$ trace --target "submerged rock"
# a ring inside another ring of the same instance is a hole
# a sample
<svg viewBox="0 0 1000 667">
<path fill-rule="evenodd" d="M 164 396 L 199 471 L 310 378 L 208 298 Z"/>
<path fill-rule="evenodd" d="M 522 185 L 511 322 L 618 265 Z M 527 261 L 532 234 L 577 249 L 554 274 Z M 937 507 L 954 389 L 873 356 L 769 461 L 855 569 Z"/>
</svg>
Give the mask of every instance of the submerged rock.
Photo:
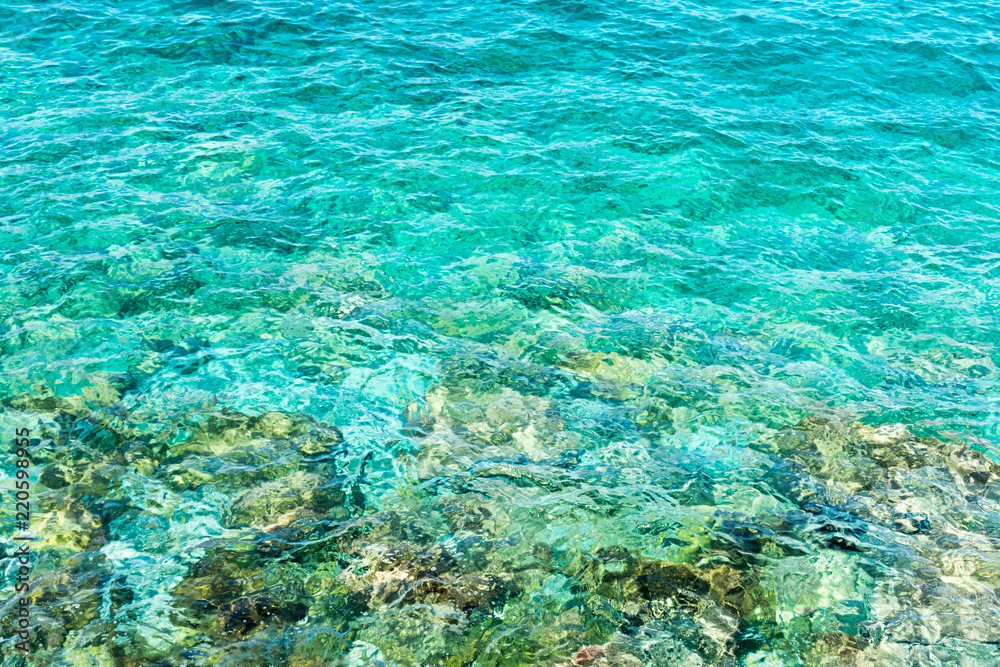
<svg viewBox="0 0 1000 667">
<path fill-rule="evenodd" d="M 623 646 L 614 643 L 610 643 L 603 646 L 599 645 L 585 646 L 575 653 L 570 660 L 571 664 L 583 667 L 643 667 L 643 661 L 625 650 Z"/>
<path fill-rule="evenodd" d="M 262 528 L 286 522 L 288 513 L 309 511 L 321 516 L 340 518 L 348 516 L 349 511 L 344 505 L 348 497 L 340 487 L 315 474 L 302 472 L 298 472 L 260 485 L 245 492 L 233 503 L 225 523 L 228 527 L 247 526 Z"/>
<path fill-rule="evenodd" d="M 1000 522 L 995 518 L 1000 510 L 1000 463 L 967 443 L 916 436 L 900 423 L 872 427 L 859 422 L 813 417 L 779 433 L 767 445 L 799 467 L 807 480 L 797 487 L 808 491 L 797 497 L 809 518 L 806 523 L 827 532 L 827 545 L 842 550 L 877 554 L 893 572 L 869 564 L 872 574 L 862 616 L 866 628 L 883 628 L 877 633 L 885 642 L 933 646 L 947 640 L 962 640 L 992 644 L 1000 641 L 999 598 L 995 593 L 1000 584 Z"/>
<path fill-rule="evenodd" d="M 518 589 L 509 574 L 483 572 L 462 572 L 460 564 L 450 552 L 438 546 L 421 550 L 404 544 L 390 549 L 377 545 L 368 547 L 361 560 L 352 567 L 346 576 L 348 586 L 357 591 L 364 591 L 369 600 L 368 606 L 374 608 L 386 605 L 408 604 L 417 602 L 434 604 L 447 603 L 464 612 L 478 610 L 488 614 Z"/>
<path fill-rule="evenodd" d="M 170 447 L 170 457 L 164 461 L 163 475 L 175 490 L 195 489 L 206 484 L 234 490 L 241 490 L 263 481 L 269 481 L 320 465 L 330 454 L 342 452 L 343 437 L 338 428 L 317 421 L 305 415 L 271 412 L 255 417 L 233 412 L 207 412 L 191 415 L 174 427 L 180 443 Z"/>
<path fill-rule="evenodd" d="M 735 485 L 707 467 L 683 467 L 643 489 L 655 500 L 677 501 L 665 518 L 652 511 L 634 524 L 617 520 L 648 510 L 629 486 L 647 471 L 598 459 L 587 443 L 568 446 L 574 418 L 626 442 L 635 432 L 608 426 L 619 414 L 573 412 L 520 376 L 513 385 L 500 369 L 485 387 L 463 379 L 433 390 L 406 425 L 415 444 L 409 450 L 426 467 L 408 483 L 358 499 L 337 467 L 344 443 L 339 431 L 302 416 L 273 412 L 255 418 L 235 414 L 187 415 L 176 423 L 172 448 L 80 414 L 61 415 L 74 455 L 48 459 L 40 469 L 37 518 L 50 570 L 39 570 L 36 593 L 43 639 L 57 647 L 83 636 L 97 643 L 114 631 L 104 606 L 127 615 L 134 585 L 104 560 L 75 568 L 77 552 L 103 550 L 113 538 L 144 544 L 118 527 L 133 523 L 142 511 L 155 518 L 188 511 L 158 496 L 156 510 L 130 505 L 137 470 L 183 490 L 179 495 L 225 507 L 226 548 L 219 537 L 174 589 L 174 623 L 186 631 L 184 646 L 155 654 L 173 664 L 239 664 L 241 652 L 262 664 L 346 664 L 348 652 L 363 664 L 443 664 L 448 667 L 538 664 L 613 667 L 762 664 L 761 637 L 788 640 L 804 664 L 870 666 L 946 663 L 942 646 L 961 647 L 979 660 L 1000 640 L 995 611 L 1000 605 L 998 464 L 971 445 L 915 436 L 906 428 L 813 418 L 777 434 L 763 446 L 781 458 L 770 465 L 762 453 L 760 505 L 721 506 Z M 644 382 L 647 366 L 613 353 L 569 355 L 545 381 L 554 394 L 569 388 L 561 380 L 577 375 L 593 386 L 569 397 L 581 404 L 608 406 Z M 587 534 L 562 532 L 566 521 L 585 522 L 611 548 L 569 546 Z M 145 664 L 155 652 L 137 641 L 125 664 Z M 104 660 L 106 652 L 92 650 L 73 655 Z M 217 487 L 212 496 L 200 496 L 206 483 Z M 307 633 L 291 627 L 309 617 Z"/>
<path fill-rule="evenodd" d="M 188 575 L 171 592 L 175 599 L 175 606 L 192 610 L 197 614 L 214 609 L 228 601 L 243 596 L 247 591 L 266 587 L 267 577 L 258 554 L 248 548 L 238 549 L 223 549 L 214 550 L 191 566 Z"/>
<path fill-rule="evenodd" d="M 572 657 L 571 662 L 575 665 L 591 665 L 596 659 L 605 657 L 605 654 L 601 646 L 586 646 L 582 648 Z"/>
<path fill-rule="evenodd" d="M 635 600 L 671 599 L 678 607 L 698 608 L 707 598 L 740 617 L 749 617 L 766 605 L 767 597 L 752 573 L 739 571 L 725 565 L 699 569 L 688 564 L 646 560 L 633 556 L 625 549 L 601 549 L 593 557 L 588 557 L 579 575 L 584 584 L 610 599 Z"/>
<path fill-rule="evenodd" d="M 295 596 L 289 594 L 289 588 L 278 588 L 255 592 L 247 596 L 241 597 L 219 606 L 217 628 L 220 634 L 227 637 L 232 636 L 238 638 L 246 635 L 262 625 L 275 621 L 286 623 L 296 623 L 307 616 L 308 607 Z"/>
<path fill-rule="evenodd" d="M 80 553 L 68 556 L 55 569 L 46 569 L 50 562 L 37 562 L 31 577 L 31 588 L 24 596 L 30 601 L 34 633 L 31 639 L 33 653 L 45 648 L 71 647 L 68 641 L 73 635 L 80 646 L 96 640 L 112 629 L 114 625 L 109 614 L 101 611 L 106 599 L 112 615 L 116 613 L 133 600 L 133 592 L 123 576 L 114 571 L 109 561 L 101 554 Z M 14 609 L 19 596 L 14 596 L 5 606 L 3 620 L 0 624 L 6 637 L 13 637 L 16 620 Z"/>
<path fill-rule="evenodd" d="M 75 466 L 49 465 L 41 475 L 40 485 L 53 485 L 51 490 L 37 493 L 32 521 L 33 529 L 39 534 L 39 540 L 34 547 L 38 552 L 49 550 L 50 555 L 60 555 L 98 550 L 111 540 L 109 525 L 115 514 L 115 501 L 106 501 L 111 480 L 122 474 L 123 468 L 116 466 L 81 464 Z"/>
<path fill-rule="evenodd" d="M 984 493 L 1000 476 L 1000 464 L 982 452 L 963 442 L 947 442 L 936 438 L 915 436 L 904 424 L 889 424 L 873 427 L 861 422 L 814 416 L 781 431 L 767 443 L 769 448 L 785 457 L 802 465 L 812 475 L 842 484 L 852 494 L 880 487 L 886 483 L 886 472 L 905 473 L 929 469 L 937 469 L 947 473 L 956 488 L 964 496 Z"/>
<path fill-rule="evenodd" d="M 658 369 L 656 365 L 644 360 L 614 352 L 608 353 L 584 351 L 574 351 L 566 354 L 565 358 L 560 362 L 560 366 L 571 371 L 581 379 L 590 381 L 590 393 L 597 397 L 621 401 L 636 399 L 641 396 L 645 387 Z"/>
<path fill-rule="evenodd" d="M 192 566 L 188 575 L 172 591 L 176 613 L 172 616 L 175 624 L 200 630 L 204 634 L 211 634 L 227 641 L 237 641 L 274 622 L 281 626 L 293 624 L 307 617 L 309 598 L 300 582 L 303 574 L 295 565 L 273 562 L 261 557 L 251 544 L 240 543 L 233 548 L 216 548 Z"/>
<path fill-rule="evenodd" d="M 447 443 L 466 443 L 478 450 L 478 456 L 501 456 L 516 452 L 535 458 L 548 458 L 567 448 L 559 445 L 566 439 L 560 436 L 565 426 L 553 409 L 551 399 L 523 394 L 508 388 L 479 393 L 457 388 L 439 387 L 426 395 L 427 414 L 421 417 L 422 430 L 440 443 L 444 451 L 434 453 L 439 457 L 443 454 L 462 457 L 463 453 Z"/>
<path fill-rule="evenodd" d="M 470 663 L 481 652 L 484 636 L 488 637 L 493 626 L 489 623 L 471 623 L 466 614 L 449 604 L 431 604 L 420 603 L 400 606 L 390 606 L 373 613 L 366 619 L 357 635 L 357 639 L 376 646 L 385 657 L 387 665 L 445 665 L 449 667 L 459 667 Z"/>
<path fill-rule="evenodd" d="M 834 631 L 823 635 L 816 640 L 806 653 L 808 664 L 818 667 L 874 667 L 873 663 L 866 657 L 864 650 L 868 645 L 868 641 L 863 637 L 855 635 L 849 635 L 838 631 Z"/>
<path fill-rule="evenodd" d="M 715 660 L 732 653 L 734 639 L 744 627 L 773 617 L 773 595 L 764 588 L 755 573 L 736 570 L 726 564 L 697 569 L 689 564 L 650 560 L 632 555 L 628 550 L 620 548 L 605 548 L 592 555 L 586 555 L 569 569 L 581 587 L 611 602 L 625 625 L 640 626 L 654 620 L 662 620 L 677 624 L 694 623 L 697 629 L 688 642 L 707 656 Z"/>
</svg>

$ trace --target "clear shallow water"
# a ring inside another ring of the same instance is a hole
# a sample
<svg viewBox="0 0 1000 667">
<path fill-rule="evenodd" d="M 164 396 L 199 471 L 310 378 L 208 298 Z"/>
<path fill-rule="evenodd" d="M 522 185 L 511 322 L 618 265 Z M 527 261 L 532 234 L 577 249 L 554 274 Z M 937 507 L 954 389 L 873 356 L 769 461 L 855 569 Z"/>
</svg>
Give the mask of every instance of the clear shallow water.
<svg viewBox="0 0 1000 667">
<path fill-rule="evenodd" d="M 0 192 L 0 391 L 4 437 L 26 424 L 33 432 L 36 549 L 33 664 L 216 665 L 639 665 L 993 664 L 1000 635 L 997 466 L 987 454 L 1000 440 L 996 381 L 1000 239 L 997 4 L 934 6 L 903 3 L 603 4 L 583 2 L 310 4 L 77 2 L 0 7 Z"/>
</svg>

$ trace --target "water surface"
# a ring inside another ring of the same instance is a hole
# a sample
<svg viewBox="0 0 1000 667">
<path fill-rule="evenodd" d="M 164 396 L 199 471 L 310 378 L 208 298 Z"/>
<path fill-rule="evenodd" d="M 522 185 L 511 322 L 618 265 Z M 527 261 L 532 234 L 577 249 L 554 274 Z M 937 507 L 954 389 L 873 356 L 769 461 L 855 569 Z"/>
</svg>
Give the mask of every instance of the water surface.
<svg viewBox="0 0 1000 667">
<path fill-rule="evenodd" d="M 569 2 L 98 2 L 0 3 L 0 427 L 32 429 L 34 532 L 32 664 L 45 665 L 718 665 L 993 665 L 1000 634 L 1000 531 L 997 380 L 1000 277 L 1000 45 L 996 2 Z M 13 597 L 4 606 L 4 664 L 19 664 L 10 640 Z"/>
</svg>

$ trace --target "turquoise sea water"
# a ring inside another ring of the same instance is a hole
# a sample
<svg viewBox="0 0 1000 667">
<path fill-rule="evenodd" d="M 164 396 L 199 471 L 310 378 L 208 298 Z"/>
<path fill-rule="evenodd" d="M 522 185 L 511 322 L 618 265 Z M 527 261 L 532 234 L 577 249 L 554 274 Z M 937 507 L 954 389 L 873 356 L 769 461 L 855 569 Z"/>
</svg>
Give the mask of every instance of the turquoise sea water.
<svg viewBox="0 0 1000 667">
<path fill-rule="evenodd" d="M 995 2 L 479 2 L 78 2 L 0 3 L 0 422 L 6 452 L 18 427 L 32 430 L 32 665 L 318 665 L 880 666 L 1000 664 L 1000 406 L 997 389 L 1000 270 L 1000 6 Z M 23 664 L 14 644 L 15 564 L 5 559 L 2 664 Z M 0 510 L 4 535 L 15 534 L 11 493 Z M 4 454 L 4 487 L 13 490 L 14 458 Z"/>
</svg>

